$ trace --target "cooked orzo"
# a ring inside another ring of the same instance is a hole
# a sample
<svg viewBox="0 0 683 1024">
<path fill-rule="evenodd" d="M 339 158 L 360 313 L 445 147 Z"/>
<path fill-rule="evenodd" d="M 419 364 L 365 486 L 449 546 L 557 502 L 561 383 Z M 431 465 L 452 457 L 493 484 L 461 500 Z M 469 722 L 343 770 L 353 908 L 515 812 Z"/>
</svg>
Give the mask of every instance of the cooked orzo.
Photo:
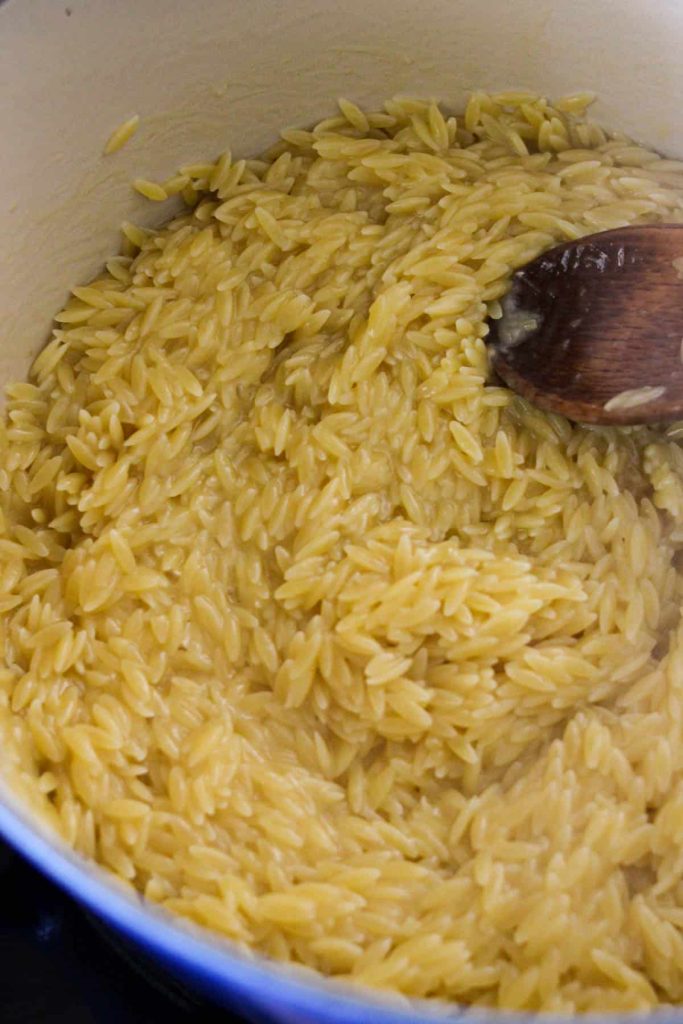
<svg viewBox="0 0 683 1024">
<path fill-rule="evenodd" d="M 160 231 L 125 226 L 126 250 L 87 286 L 75 288 L 27 382 L 12 384 L 1 439 L 0 723 L 3 773 L 67 841 L 157 903 L 262 953 L 363 984 L 484 1005 L 560 1011 L 637 1008 L 683 1000 L 683 573 L 683 426 L 595 430 L 541 413 L 489 378 L 485 335 L 514 270 L 557 242 L 622 224 L 683 220 L 683 168 L 583 120 L 584 96 L 558 103 L 512 93 L 472 96 L 463 117 L 448 116 L 434 103 L 400 99 L 368 115 L 349 102 L 313 131 L 291 130 L 260 160 L 193 165 L 163 183 L 136 182 L 153 200 L 181 193 L 186 209 Z"/>
</svg>

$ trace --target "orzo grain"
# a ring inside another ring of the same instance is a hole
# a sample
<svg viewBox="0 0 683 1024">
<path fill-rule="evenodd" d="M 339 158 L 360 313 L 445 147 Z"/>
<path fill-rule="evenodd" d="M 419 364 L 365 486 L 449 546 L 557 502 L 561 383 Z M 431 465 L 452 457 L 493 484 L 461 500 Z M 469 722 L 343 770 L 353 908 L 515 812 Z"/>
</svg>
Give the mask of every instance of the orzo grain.
<svg viewBox="0 0 683 1024">
<path fill-rule="evenodd" d="M 103 152 L 104 155 L 109 155 L 117 151 L 123 147 L 138 130 L 140 119 L 139 115 L 135 114 L 116 128 L 109 137 L 104 147 Z"/>
</svg>

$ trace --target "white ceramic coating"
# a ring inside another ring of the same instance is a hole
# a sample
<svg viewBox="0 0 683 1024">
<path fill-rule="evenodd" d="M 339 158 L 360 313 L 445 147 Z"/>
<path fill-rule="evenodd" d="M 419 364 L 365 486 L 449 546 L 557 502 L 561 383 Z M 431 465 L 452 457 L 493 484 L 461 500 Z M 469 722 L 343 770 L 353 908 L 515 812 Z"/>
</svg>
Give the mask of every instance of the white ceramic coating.
<svg viewBox="0 0 683 1024">
<path fill-rule="evenodd" d="M 45 340 L 52 314 L 71 285 L 84 282 L 119 245 L 117 226 L 124 218 L 146 223 L 165 219 L 169 207 L 147 203 L 133 193 L 128 182 L 135 176 L 169 176 L 180 163 L 213 157 L 229 144 L 238 155 L 253 154 L 273 140 L 279 127 L 308 124 L 328 112 L 340 94 L 363 104 L 377 104 L 395 92 L 435 96 L 457 110 L 470 88 L 528 87 L 553 96 L 588 88 L 600 93 L 594 117 L 670 154 L 683 155 L 683 0 L 344 0 L 190 0 L 7 0 L 0 8 L 0 227 L 0 381 L 24 373 L 29 359 Z M 104 158 L 101 150 L 111 130 L 135 112 L 142 118 L 139 132 L 120 153 Z"/>
</svg>

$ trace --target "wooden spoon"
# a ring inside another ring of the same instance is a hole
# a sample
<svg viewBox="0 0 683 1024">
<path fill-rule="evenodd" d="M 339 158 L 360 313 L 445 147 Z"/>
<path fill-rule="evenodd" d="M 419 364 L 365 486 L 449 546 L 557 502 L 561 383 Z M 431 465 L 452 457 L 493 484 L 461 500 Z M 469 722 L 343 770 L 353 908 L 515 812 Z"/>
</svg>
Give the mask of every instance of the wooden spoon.
<svg viewBox="0 0 683 1024">
<path fill-rule="evenodd" d="M 503 318 L 489 321 L 492 367 L 508 386 L 538 406 L 580 422 L 619 425 L 683 419 L 683 225 L 648 225 L 621 228 L 590 235 L 549 250 L 514 275 L 510 290 L 502 301 Z"/>
</svg>

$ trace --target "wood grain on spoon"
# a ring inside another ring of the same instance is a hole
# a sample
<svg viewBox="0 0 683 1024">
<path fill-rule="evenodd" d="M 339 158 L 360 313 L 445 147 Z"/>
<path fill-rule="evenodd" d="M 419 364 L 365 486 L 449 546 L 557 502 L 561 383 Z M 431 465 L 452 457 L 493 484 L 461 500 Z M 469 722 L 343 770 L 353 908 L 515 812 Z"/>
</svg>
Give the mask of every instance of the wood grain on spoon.
<svg viewBox="0 0 683 1024">
<path fill-rule="evenodd" d="M 509 293 L 502 301 L 503 317 L 490 321 L 491 366 L 509 387 L 542 408 L 580 422 L 618 425 L 683 420 L 683 225 L 646 225 L 621 228 L 590 235 L 549 250 L 514 275 Z M 650 387 L 650 400 L 630 407 L 605 408 L 617 395 Z"/>
</svg>

